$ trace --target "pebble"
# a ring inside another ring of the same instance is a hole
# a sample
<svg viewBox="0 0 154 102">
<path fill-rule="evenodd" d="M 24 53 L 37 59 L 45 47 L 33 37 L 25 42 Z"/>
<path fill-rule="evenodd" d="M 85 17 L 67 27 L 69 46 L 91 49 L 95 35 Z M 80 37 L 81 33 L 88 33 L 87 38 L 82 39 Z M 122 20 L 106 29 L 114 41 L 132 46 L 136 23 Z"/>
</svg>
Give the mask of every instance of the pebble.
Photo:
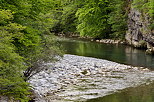
<svg viewBox="0 0 154 102">
<path fill-rule="evenodd" d="M 122 71 L 120 72 L 126 71 L 126 72 L 134 68 L 133 72 L 134 71 L 139 69 L 138 67 L 134 67 L 106 60 L 88 57 L 86 57 L 74 55 L 65 54 L 62 59 L 61 59 L 57 62 L 53 63 L 49 63 L 47 64 L 51 66 L 49 69 L 41 72 L 33 76 L 29 81 L 30 85 L 34 88 L 34 92 L 38 95 L 40 95 L 36 97 L 43 97 L 47 95 L 47 93 L 53 94 L 52 93 L 60 91 L 58 90 L 63 90 L 63 88 L 69 85 L 74 84 L 74 85 L 77 84 L 77 78 L 82 78 L 86 76 L 90 76 L 95 75 L 99 73 L 102 74 L 102 77 L 111 76 L 112 76 L 112 72 L 117 72 Z M 145 69 L 141 68 L 144 69 L 139 71 L 143 71 L 143 72 L 148 70 L 147 68 Z"/>
</svg>

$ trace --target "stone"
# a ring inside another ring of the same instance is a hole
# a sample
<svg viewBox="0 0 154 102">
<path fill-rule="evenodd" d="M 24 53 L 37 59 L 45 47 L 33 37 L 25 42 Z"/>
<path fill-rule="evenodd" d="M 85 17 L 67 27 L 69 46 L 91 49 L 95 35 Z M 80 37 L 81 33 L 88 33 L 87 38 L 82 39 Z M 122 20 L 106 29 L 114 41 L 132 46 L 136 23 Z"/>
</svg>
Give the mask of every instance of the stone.
<svg viewBox="0 0 154 102">
<path fill-rule="evenodd" d="M 85 85 L 84 82 L 91 83 L 92 86 L 93 84 L 92 88 L 96 88 L 94 84 L 102 83 L 96 87 L 101 87 L 104 85 L 108 85 L 107 92 L 112 88 L 112 90 L 111 91 L 117 89 L 115 88 L 119 88 L 121 89 L 126 87 L 127 85 L 128 87 L 127 83 L 129 84 L 129 80 L 132 74 L 135 76 L 135 77 L 139 77 L 134 73 L 139 73 L 142 71 L 144 72 L 142 73 L 149 72 L 145 70 L 139 70 L 140 68 L 117 63 L 115 62 L 95 58 L 72 55 L 66 54 L 65 53 L 64 57 L 54 64 L 54 68 L 52 65 L 50 69 L 52 70 L 48 70 L 41 72 L 37 74 L 29 80 L 30 85 L 32 86 L 36 95 L 36 99 L 42 98 L 49 94 L 51 94 L 58 95 L 59 93 L 64 92 L 67 90 L 65 89 L 74 90 L 70 88 L 67 88 L 72 85 L 75 85 L 75 87 L 81 86 L 82 84 Z M 125 77 L 126 85 L 122 86 L 117 86 L 125 83 L 122 79 Z M 86 87 L 92 87 L 89 85 L 87 85 L 82 88 Z M 97 82 L 93 83 L 92 82 L 94 81 L 91 80 L 95 80 Z M 130 81 L 131 81 L 135 80 L 132 78 Z M 127 74 L 128 72 L 131 73 L 131 74 Z M 115 80 L 113 79 L 117 78 L 117 80 Z M 112 87 L 109 86 L 112 85 Z M 47 101 L 46 101 L 44 102 L 49 102 Z M 131 70 L 130 72 L 128 71 Z"/>
<path fill-rule="evenodd" d="M 8 98 L 9 97 L 1 96 L 0 97 L 0 102 L 8 102 L 9 101 Z"/>
<path fill-rule="evenodd" d="M 128 16 L 128 29 L 126 33 L 125 37 L 127 44 L 131 45 L 138 48 L 145 48 L 149 49 L 149 46 L 148 43 L 153 47 L 150 47 L 150 49 L 153 49 L 154 45 L 154 38 L 152 30 L 149 27 L 150 23 L 150 19 L 149 15 L 143 14 L 142 14 L 137 10 L 135 8 L 131 8 L 129 13 Z M 154 50 L 147 50 L 147 52 L 154 52 Z M 144 41 L 146 42 L 142 44 L 141 42 L 142 42 Z M 147 41 L 147 45 L 146 43 Z"/>
</svg>

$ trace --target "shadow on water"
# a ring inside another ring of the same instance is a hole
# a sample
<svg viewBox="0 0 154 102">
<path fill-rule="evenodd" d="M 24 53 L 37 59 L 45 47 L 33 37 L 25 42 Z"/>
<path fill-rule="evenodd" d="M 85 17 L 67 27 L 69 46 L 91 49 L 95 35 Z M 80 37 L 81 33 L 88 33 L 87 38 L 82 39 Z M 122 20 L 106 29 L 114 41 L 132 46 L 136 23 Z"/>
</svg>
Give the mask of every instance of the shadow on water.
<svg viewBox="0 0 154 102">
<path fill-rule="evenodd" d="M 85 56 L 94 57 L 96 58 L 105 59 L 121 63 L 126 64 L 127 64 L 135 66 L 146 67 L 150 68 L 154 70 L 154 56 L 150 55 L 146 55 L 144 50 L 139 50 L 135 48 L 128 46 L 124 45 L 106 44 L 102 44 L 94 42 L 86 41 L 76 40 L 70 39 L 66 39 L 64 40 L 60 40 L 60 45 L 61 43 L 64 49 L 67 54 L 71 54 Z"/>
<path fill-rule="evenodd" d="M 99 98 L 95 99 L 92 99 L 85 102 L 154 102 L 154 87 L 153 89 L 154 83 L 151 84 L 147 85 L 142 85 L 136 88 L 130 88 L 126 89 L 121 92 L 119 92 L 109 95 Z"/>
</svg>

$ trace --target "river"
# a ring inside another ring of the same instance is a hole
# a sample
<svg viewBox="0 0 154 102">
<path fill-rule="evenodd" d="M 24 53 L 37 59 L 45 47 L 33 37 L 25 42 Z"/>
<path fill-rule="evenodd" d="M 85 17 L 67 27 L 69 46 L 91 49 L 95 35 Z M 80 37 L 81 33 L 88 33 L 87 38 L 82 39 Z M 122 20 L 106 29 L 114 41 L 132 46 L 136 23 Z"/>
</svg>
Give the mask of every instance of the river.
<svg viewBox="0 0 154 102">
<path fill-rule="evenodd" d="M 77 40 L 72 38 L 62 38 L 59 43 L 62 45 L 65 52 L 65 53 L 70 54 L 78 55 L 83 56 L 93 57 L 103 59 L 105 59 L 129 65 L 136 66 L 145 67 L 151 69 L 149 70 L 154 70 L 154 56 L 152 55 L 146 55 L 144 50 L 140 50 L 129 46 L 124 45 L 106 44 L 102 44 L 94 42 L 81 40 Z M 116 93 L 99 98 L 87 100 L 87 102 L 154 102 L 154 83 L 147 85 L 143 85 L 139 86 L 136 88 L 129 88 Z"/>
<path fill-rule="evenodd" d="M 149 85 L 142 85 L 134 88 L 130 88 L 120 91 L 122 92 L 117 92 L 113 94 L 105 96 L 105 97 L 98 98 L 89 100 L 86 102 L 154 102 L 154 83 L 153 83 Z"/>
<path fill-rule="evenodd" d="M 151 68 L 149 69 L 154 70 L 154 56 L 150 55 L 147 55 L 145 52 L 145 50 L 140 50 L 129 46 L 123 45 L 107 44 L 92 42 L 91 41 L 79 40 L 69 38 L 63 38 L 63 40 L 59 43 L 62 45 L 65 52 L 65 53 L 70 54 L 78 55 L 83 56 L 93 57 L 102 59 L 106 59 L 112 61 L 114 61 L 120 63 L 135 66 Z"/>
</svg>

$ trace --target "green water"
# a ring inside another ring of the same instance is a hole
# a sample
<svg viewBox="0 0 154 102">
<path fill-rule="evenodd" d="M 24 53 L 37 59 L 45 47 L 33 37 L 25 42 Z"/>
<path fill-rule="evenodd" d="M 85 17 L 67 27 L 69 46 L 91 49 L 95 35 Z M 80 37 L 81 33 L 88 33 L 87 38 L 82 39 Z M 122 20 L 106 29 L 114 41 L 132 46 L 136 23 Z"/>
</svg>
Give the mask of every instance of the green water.
<svg viewBox="0 0 154 102">
<path fill-rule="evenodd" d="M 95 99 L 88 100 L 87 102 L 154 102 L 154 83 L 153 83 L 149 85 L 143 85 L 136 88 L 130 88 L 126 89 L 121 92 L 116 93 L 103 97 Z"/>
<path fill-rule="evenodd" d="M 152 70 L 154 70 L 154 56 L 150 55 L 146 55 L 144 50 L 139 50 L 135 48 L 129 46 L 123 45 L 104 44 L 102 44 L 94 42 L 86 41 L 71 39 L 62 39 L 64 40 L 60 40 L 60 43 L 63 47 L 65 51 L 65 53 L 70 54 L 85 56 L 93 57 L 103 59 L 105 59 L 117 62 L 131 65 L 136 66 L 140 66 L 149 68 Z M 129 88 L 116 93 L 99 98 L 93 99 L 88 100 L 87 102 L 154 102 L 154 83 L 147 85 L 142 85 L 136 88 Z"/>
<path fill-rule="evenodd" d="M 145 50 L 139 50 L 135 48 L 129 46 L 123 45 L 104 44 L 102 44 L 94 42 L 86 41 L 71 39 L 64 39 L 60 41 L 65 51 L 65 53 L 70 54 L 85 56 L 93 57 L 103 59 L 105 59 L 121 63 L 136 66 L 152 68 L 150 69 L 154 70 L 154 56 L 145 54 Z"/>
</svg>

